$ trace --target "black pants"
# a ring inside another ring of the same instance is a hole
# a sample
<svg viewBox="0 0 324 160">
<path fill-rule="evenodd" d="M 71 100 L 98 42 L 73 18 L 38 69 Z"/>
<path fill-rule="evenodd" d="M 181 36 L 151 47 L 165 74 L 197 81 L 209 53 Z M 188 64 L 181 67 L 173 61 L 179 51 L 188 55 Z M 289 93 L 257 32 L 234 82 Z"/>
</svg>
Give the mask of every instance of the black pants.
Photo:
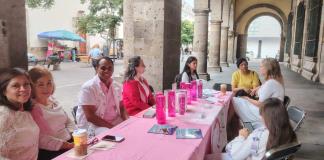
<svg viewBox="0 0 324 160">
<path fill-rule="evenodd" d="M 42 149 L 39 149 L 38 158 L 38 160 L 49 160 L 53 159 L 58 156 L 62 154 L 68 150 L 51 151 Z"/>
<path fill-rule="evenodd" d="M 51 151 L 43 149 L 39 149 L 38 158 L 38 160 L 49 160 L 53 159 L 58 156 L 66 152 L 67 151 L 69 150 L 67 150 Z M 69 140 L 67 141 L 70 142 L 70 143 L 74 141 L 73 140 L 72 138 Z"/>
<path fill-rule="evenodd" d="M 241 89 L 243 90 L 238 90 L 235 95 L 235 97 L 239 97 L 246 96 L 252 99 L 257 100 L 258 100 L 258 97 L 254 96 L 256 95 L 252 96 L 246 92 L 244 91 L 246 90 Z"/>
</svg>

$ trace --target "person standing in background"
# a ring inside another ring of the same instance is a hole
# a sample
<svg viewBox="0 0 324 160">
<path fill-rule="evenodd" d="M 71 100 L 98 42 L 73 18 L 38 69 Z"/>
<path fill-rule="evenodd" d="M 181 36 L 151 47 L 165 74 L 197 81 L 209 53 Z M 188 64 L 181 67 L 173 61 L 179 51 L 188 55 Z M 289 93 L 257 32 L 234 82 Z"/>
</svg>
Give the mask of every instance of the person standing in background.
<svg viewBox="0 0 324 160">
<path fill-rule="evenodd" d="M 99 44 L 95 44 L 92 48 L 89 53 L 88 61 L 89 63 L 91 58 L 92 65 L 94 68 L 96 72 L 96 65 L 98 60 L 102 57 L 103 57 L 99 48 Z"/>
<path fill-rule="evenodd" d="M 76 58 L 77 52 L 78 51 L 76 47 L 74 47 L 74 49 L 73 47 L 71 51 L 72 57 L 72 61 L 75 62 L 76 62 Z"/>
</svg>

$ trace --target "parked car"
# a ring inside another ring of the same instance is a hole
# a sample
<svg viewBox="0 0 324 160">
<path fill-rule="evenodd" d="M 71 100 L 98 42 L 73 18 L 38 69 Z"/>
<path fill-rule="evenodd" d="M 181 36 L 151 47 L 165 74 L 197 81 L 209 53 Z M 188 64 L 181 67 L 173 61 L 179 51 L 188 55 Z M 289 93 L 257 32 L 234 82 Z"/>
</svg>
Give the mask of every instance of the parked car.
<svg viewBox="0 0 324 160">
<path fill-rule="evenodd" d="M 38 61 L 39 60 L 35 57 L 37 56 L 35 56 L 31 53 L 27 53 L 28 60 L 28 64 L 32 64 L 36 65 Z"/>
</svg>

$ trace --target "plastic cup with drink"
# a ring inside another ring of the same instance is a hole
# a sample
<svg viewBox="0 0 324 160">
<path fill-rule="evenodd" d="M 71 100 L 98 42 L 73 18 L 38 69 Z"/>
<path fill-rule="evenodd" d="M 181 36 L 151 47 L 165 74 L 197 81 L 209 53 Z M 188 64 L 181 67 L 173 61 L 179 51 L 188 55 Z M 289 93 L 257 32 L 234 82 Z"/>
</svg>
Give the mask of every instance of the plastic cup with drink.
<svg viewBox="0 0 324 160">
<path fill-rule="evenodd" d="M 76 156 L 82 156 L 87 155 L 87 136 L 88 138 L 87 130 L 85 129 L 77 129 L 73 132 L 72 137 L 73 135 L 74 147 L 74 152 Z"/>
</svg>

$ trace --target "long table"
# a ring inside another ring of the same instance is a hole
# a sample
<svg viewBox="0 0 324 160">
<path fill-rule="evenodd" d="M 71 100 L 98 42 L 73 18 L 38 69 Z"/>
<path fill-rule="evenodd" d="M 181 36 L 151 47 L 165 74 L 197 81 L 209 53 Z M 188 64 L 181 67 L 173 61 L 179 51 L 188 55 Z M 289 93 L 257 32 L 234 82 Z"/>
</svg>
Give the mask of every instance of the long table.
<svg viewBox="0 0 324 160">
<path fill-rule="evenodd" d="M 116 146 L 112 149 L 104 151 L 96 150 L 87 156 L 86 159 L 115 160 L 176 160 L 200 160 L 204 158 L 205 154 L 220 152 L 226 143 L 226 128 L 227 114 L 232 94 L 231 92 L 227 92 L 226 96 L 219 97 L 217 93 L 215 97 L 220 99 L 219 102 L 213 103 L 213 104 L 205 100 L 201 99 L 197 101 L 193 101 L 191 105 L 188 105 L 187 111 L 184 116 L 177 113 L 176 117 L 167 117 L 167 124 L 179 126 L 177 128 L 197 128 L 201 129 L 203 135 L 203 139 L 176 139 L 176 134 L 170 135 L 156 134 L 148 133 L 148 131 L 153 125 L 157 123 L 156 119 L 142 118 L 143 112 L 131 117 L 125 121 L 111 129 L 97 136 L 98 140 L 99 139 L 108 134 L 113 135 L 120 135 L 126 138 L 124 141 L 116 144 Z M 68 157 L 67 155 L 71 150 L 54 159 L 58 160 L 68 160 L 73 158 Z"/>
</svg>

